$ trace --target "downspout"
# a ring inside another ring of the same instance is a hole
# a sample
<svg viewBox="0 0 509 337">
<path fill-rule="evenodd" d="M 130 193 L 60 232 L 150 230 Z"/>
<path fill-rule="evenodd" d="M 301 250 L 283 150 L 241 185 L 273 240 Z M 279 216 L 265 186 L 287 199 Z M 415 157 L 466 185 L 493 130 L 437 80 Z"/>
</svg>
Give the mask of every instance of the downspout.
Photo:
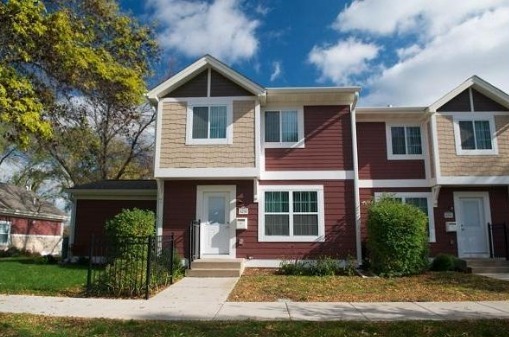
<svg viewBox="0 0 509 337">
<path fill-rule="evenodd" d="M 359 267 L 362 263 L 362 256 L 361 233 L 361 221 L 360 198 L 358 166 L 357 136 L 356 125 L 356 107 L 359 97 L 359 93 L 355 92 L 354 100 L 351 106 L 351 122 L 352 142 L 353 164 L 354 195 L 355 217 L 355 232 L 356 252 L 357 264 Z"/>
</svg>

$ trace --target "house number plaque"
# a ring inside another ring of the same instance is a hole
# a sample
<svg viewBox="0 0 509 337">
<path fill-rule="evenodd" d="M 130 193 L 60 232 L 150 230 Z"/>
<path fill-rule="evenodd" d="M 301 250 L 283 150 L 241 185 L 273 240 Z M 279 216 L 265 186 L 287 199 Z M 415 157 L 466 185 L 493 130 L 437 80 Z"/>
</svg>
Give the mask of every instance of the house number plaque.
<svg viewBox="0 0 509 337">
<path fill-rule="evenodd" d="M 239 215 L 247 215 L 249 214 L 249 210 L 248 208 L 243 206 L 244 207 L 240 207 L 238 210 Z"/>
</svg>

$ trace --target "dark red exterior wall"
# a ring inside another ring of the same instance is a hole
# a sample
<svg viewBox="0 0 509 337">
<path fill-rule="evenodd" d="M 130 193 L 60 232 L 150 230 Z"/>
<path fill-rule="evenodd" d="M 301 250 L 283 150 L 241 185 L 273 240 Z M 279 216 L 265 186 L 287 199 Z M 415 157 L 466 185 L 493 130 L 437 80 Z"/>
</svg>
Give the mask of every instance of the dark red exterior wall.
<svg viewBox="0 0 509 337">
<path fill-rule="evenodd" d="M 445 221 L 455 221 L 455 218 L 451 219 L 444 219 L 443 213 L 452 210 L 454 214 L 454 200 L 453 193 L 463 191 L 476 191 L 489 192 L 492 223 L 509 223 L 509 204 L 507 186 L 494 187 L 450 188 L 441 188 L 438 201 L 438 207 L 434 208 L 435 219 L 436 243 L 430 245 L 430 254 L 433 256 L 439 253 L 448 253 L 457 255 L 457 237 L 455 232 L 446 233 L 445 228 Z M 503 246 L 503 239 L 500 232 L 494 238 L 497 253 L 504 255 L 501 251 Z"/>
<path fill-rule="evenodd" d="M 385 122 L 359 122 L 357 125 L 358 151 L 359 169 L 359 179 L 425 179 L 425 171 L 424 160 L 387 160 L 386 130 Z"/>
<path fill-rule="evenodd" d="M 18 217 L 14 217 L 0 216 L 0 220 L 5 220 L 11 222 L 11 234 L 32 235 L 42 235 L 57 236 L 61 235 L 62 231 L 62 223 L 59 221 L 42 220 L 22 218 Z"/>
<path fill-rule="evenodd" d="M 258 242 L 258 203 L 253 202 L 253 181 L 240 180 L 239 181 L 166 181 L 163 223 L 163 230 L 164 234 L 175 233 L 176 247 L 181 255 L 186 256 L 188 249 L 188 228 L 191 221 L 196 217 L 196 185 L 236 185 L 237 199 L 237 207 L 245 206 L 249 209 L 248 220 L 248 230 L 237 230 L 237 257 L 241 258 L 270 259 L 299 258 L 310 258 L 325 255 L 336 257 L 346 257 L 355 253 L 353 181 L 262 181 L 261 185 L 288 185 L 292 184 L 305 185 L 324 185 L 325 211 L 325 228 L 326 238 L 325 242 L 307 243 L 295 242 L 291 243 L 269 242 Z M 246 215 L 237 215 L 241 217 Z"/>
<path fill-rule="evenodd" d="M 157 203 L 156 200 L 94 200 L 78 199 L 76 202 L 75 231 L 74 242 L 72 246 L 72 251 L 74 255 L 84 255 L 88 254 L 91 235 L 93 234 L 97 237 L 104 236 L 104 224 L 124 209 L 129 209 L 136 208 L 150 210 L 156 212 Z"/>
<path fill-rule="evenodd" d="M 440 190 L 437 207 L 434 208 L 434 218 L 436 242 L 429 245 L 430 251 L 430 256 L 434 256 L 440 253 L 445 253 L 457 255 L 457 237 L 455 232 L 446 232 L 445 227 L 445 222 L 452 221 L 456 219 L 444 219 L 444 212 L 454 211 L 454 198 L 453 193 L 463 191 L 476 191 L 489 192 L 492 223 L 509 223 L 509 203 L 507 187 L 502 186 L 500 187 L 442 187 Z M 366 228 L 368 201 L 372 200 L 375 192 L 430 192 L 430 189 L 424 188 L 379 188 L 375 189 L 360 189 L 361 205 L 361 214 L 362 232 L 363 242 L 367 237 Z M 495 242 L 496 252 L 503 256 L 502 250 L 503 244 L 502 232 L 496 234 L 494 240 Z"/>
<path fill-rule="evenodd" d="M 305 148 L 285 149 L 265 149 L 266 171 L 289 170 L 353 170 L 352 155 L 351 126 L 350 115 L 348 106 L 304 106 L 304 124 Z"/>
</svg>

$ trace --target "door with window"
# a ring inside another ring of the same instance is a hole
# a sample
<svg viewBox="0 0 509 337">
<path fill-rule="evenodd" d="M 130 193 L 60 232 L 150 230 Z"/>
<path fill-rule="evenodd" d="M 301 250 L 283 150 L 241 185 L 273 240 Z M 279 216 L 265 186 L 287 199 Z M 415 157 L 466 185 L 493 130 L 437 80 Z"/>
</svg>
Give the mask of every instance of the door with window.
<svg viewBox="0 0 509 337">
<path fill-rule="evenodd" d="M 487 196 L 471 194 L 455 194 L 455 201 L 457 228 L 457 233 L 458 253 L 459 257 L 470 257 L 485 258 L 489 257 L 488 237 L 487 228 L 487 224 L 490 220 L 486 210 Z"/>
<path fill-rule="evenodd" d="M 232 232 L 235 233 L 231 217 L 231 193 L 227 190 L 204 188 L 204 190 L 200 191 L 198 196 L 201 200 L 200 207 L 198 214 L 201 220 L 201 258 L 214 257 L 229 257 L 232 252 L 231 248 Z"/>
</svg>

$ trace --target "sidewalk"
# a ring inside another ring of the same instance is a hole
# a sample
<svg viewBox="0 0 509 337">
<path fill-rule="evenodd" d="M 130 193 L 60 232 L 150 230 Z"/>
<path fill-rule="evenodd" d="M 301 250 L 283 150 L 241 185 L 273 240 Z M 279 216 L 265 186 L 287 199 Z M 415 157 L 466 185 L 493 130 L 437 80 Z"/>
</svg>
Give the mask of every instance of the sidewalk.
<svg viewBox="0 0 509 337">
<path fill-rule="evenodd" d="M 149 300 L 126 300 L 83 298 L 68 298 L 14 295 L 0 295 L 0 312 L 40 314 L 39 315 L 142 320 L 297 320 L 320 321 L 346 320 L 369 321 L 422 320 L 449 320 L 495 318 L 509 319 L 509 301 L 463 302 L 397 302 L 379 303 L 317 302 L 225 302 L 238 279 L 234 278 L 185 278 Z"/>
</svg>

